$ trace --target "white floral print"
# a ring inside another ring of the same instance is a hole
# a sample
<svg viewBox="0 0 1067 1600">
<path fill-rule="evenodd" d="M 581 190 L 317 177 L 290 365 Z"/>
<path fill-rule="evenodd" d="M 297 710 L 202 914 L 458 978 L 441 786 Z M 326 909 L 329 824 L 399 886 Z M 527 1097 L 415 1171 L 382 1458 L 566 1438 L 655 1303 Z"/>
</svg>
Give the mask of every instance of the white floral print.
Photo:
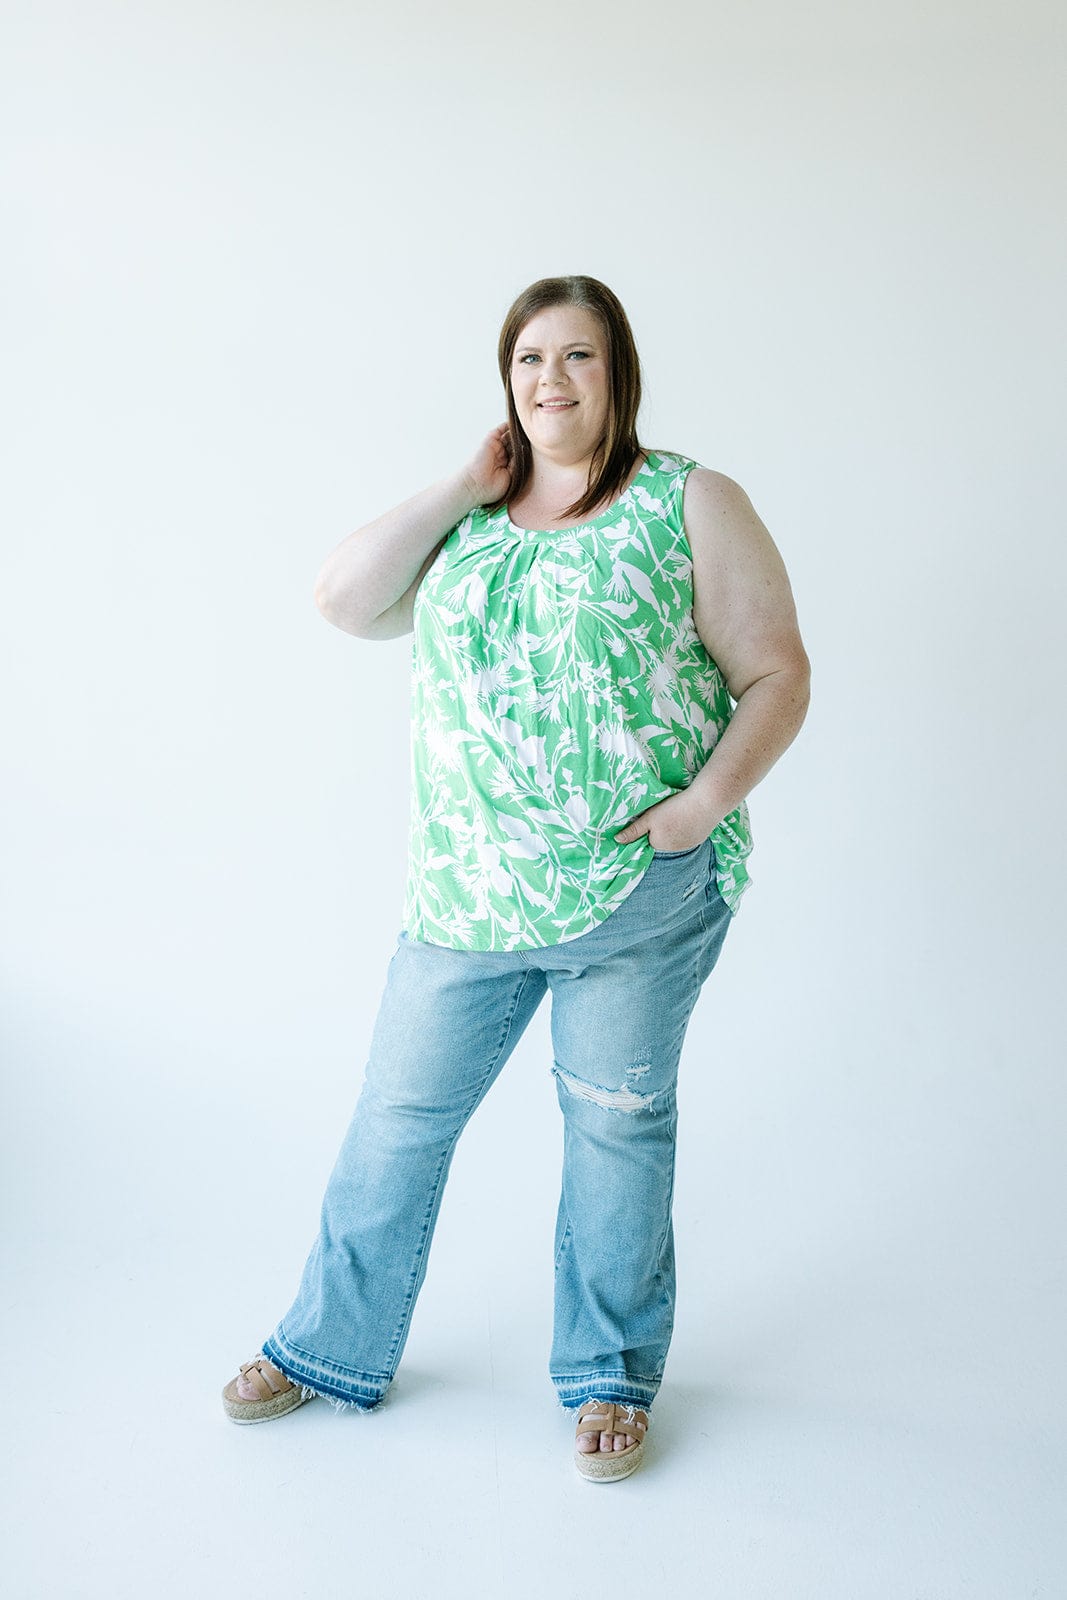
<svg viewBox="0 0 1067 1600">
<path fill-rule="evenodd" d="M 569 942 L 606 919 L 634 889 L 655 856 L 647 837 L 620 846 L 613 837 L 636 814 L 687 786 L 707 760 L 731 717 L 734 701 L 693 624 L 692 554 L 682 524 L 682 489 L 694 459 L 651 449 L 634 482 L 606 512 L 577 527 L 551 531 L 523 530 L 511 523 L 506 506 L 492 515 L 477 507 L 452 528 L 416 593 L 412 650 L 411 818 L 403 920 L 409 937 L 461 949 L 507 951 Z M 744 802 L 712 831 L 717 887 L 733 913 L 750 882 L 745 860 L 753 847 L 747 806 Z"/>
</svg>

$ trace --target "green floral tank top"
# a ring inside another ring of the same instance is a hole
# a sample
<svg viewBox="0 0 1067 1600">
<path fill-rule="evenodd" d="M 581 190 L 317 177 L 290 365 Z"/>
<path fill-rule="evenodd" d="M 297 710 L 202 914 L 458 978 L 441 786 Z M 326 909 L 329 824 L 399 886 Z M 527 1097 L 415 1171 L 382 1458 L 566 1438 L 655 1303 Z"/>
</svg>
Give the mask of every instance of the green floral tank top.
<svg viewBox="0 0 1067 1600">
<path fill-rule="evenodd" d="M 613 837 L 635 815 L 687 786 L 708 758 L 732 715 L 733 702 L 721 672 L 704 647 L 693 622 L 692 553 L 683 528 L 682 490 L 693 459 L 650 449 L 640 473 L 615 504 L 586 523 L 562 530 L 523 530 L 511 522 L 506 505 L 493 514 L 476 507 L 451 529 L 415 595 L 412 651 L 410 840 L 403 918 L 409 938 L 477 952 L 543 947 L 575 939 L 606 919 L 636 887 L 655 855 L 647 836 L 620 846 Z M 753 846 L 744 802 L 711 832 L 718 889 L 733 913 L 750 881 L 745 862 Z"/>
</svg>

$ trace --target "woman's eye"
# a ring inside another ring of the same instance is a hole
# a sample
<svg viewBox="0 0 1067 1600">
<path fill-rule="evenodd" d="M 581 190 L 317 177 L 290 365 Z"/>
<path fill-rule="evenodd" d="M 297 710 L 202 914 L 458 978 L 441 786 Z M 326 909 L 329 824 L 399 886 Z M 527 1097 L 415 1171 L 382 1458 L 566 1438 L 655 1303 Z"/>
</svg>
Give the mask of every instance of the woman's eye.
<svg viewBox="0 0 1067 1600">
<path fill-rule="evenodd" d="M 529 361 L 540 359 L 535 352 L 528 352 L 518 357 L 519 364 L 524 364 Z M 569 356 L 579 356 L 585 359 L 589 358 L 590 352 L 582 350 L 575 350 L 568 353 Z"/>
</svg>

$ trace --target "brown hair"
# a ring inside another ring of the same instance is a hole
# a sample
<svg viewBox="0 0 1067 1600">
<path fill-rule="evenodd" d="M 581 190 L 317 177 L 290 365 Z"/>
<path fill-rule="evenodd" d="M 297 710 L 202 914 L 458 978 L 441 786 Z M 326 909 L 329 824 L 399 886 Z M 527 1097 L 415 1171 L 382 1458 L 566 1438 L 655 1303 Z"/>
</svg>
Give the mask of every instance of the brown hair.
<svg viewBox="0 0 1067 1600">
<path fill-rule="evenodd" d="M 533 459 L 532 449 L 515 409 L 510 377 L 512 359 L 520 332 L 536 313 L 549 307 L 568 303 L 592 311 L 600 323 L 607 345 L 609 381 L 606 432 L 594 451 L 586 494 L 559 514 L 563 517 L 580 517 L 623 488 L 642 449 L 636 433 L 636 420 L 641 398 L 640 363 L 630 324 L 619 300 L 605 284 L 587 275 L 542 278 L 525 289 L 515 300 L 505 316 L 498 343 L 498 364 L 505 391 L 512 451 L 510 484 L 502 497 L 485 508 L 493 513 L 521 492 L 530 477 Z"/>
</svg>

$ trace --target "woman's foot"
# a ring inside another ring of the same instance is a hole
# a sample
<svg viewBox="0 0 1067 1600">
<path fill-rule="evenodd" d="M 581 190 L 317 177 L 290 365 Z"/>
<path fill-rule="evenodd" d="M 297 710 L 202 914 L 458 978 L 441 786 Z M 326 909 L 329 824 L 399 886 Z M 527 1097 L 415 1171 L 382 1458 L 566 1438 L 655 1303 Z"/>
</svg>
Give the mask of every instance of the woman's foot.
<svg viewBox="0 0 1067 1600">
<path fill-rule="evenodd" d="M 252 1360 L 242 1364 L 238 1375 L 227 1384 L 223 1391 L 224 1409 L 231 1420 L 241 1423 L 267 1421 L 282 1415 L 304 1403 L 309 1396 L 304 1395 L 300 1386 L 295 1385 L 260 1353 Z"/>
<path fill-rule="evenodd" d="M 641 1462 L 649 1415 L 630 1404 L 593 1400 L 584 1402 L 578 1409 L 575 1440 L 575 1461 L 581 1475 L 588 1479 L 606 1481 L 629 1475 Z"/>
<path fill-rule="evenodd" d="M 276 1393 L 284 1391 L 291 1382 L 279 1370 L 265 1359 L 261 1358 L 255 1364 L 270 1388 Z M 242 1366 L 241 1372 L 236 1381 L 236 1394 L 242 1400 L 253 1401 L 263 1397 L 257 1389 L 249 1372 Z"/>
</svg>

